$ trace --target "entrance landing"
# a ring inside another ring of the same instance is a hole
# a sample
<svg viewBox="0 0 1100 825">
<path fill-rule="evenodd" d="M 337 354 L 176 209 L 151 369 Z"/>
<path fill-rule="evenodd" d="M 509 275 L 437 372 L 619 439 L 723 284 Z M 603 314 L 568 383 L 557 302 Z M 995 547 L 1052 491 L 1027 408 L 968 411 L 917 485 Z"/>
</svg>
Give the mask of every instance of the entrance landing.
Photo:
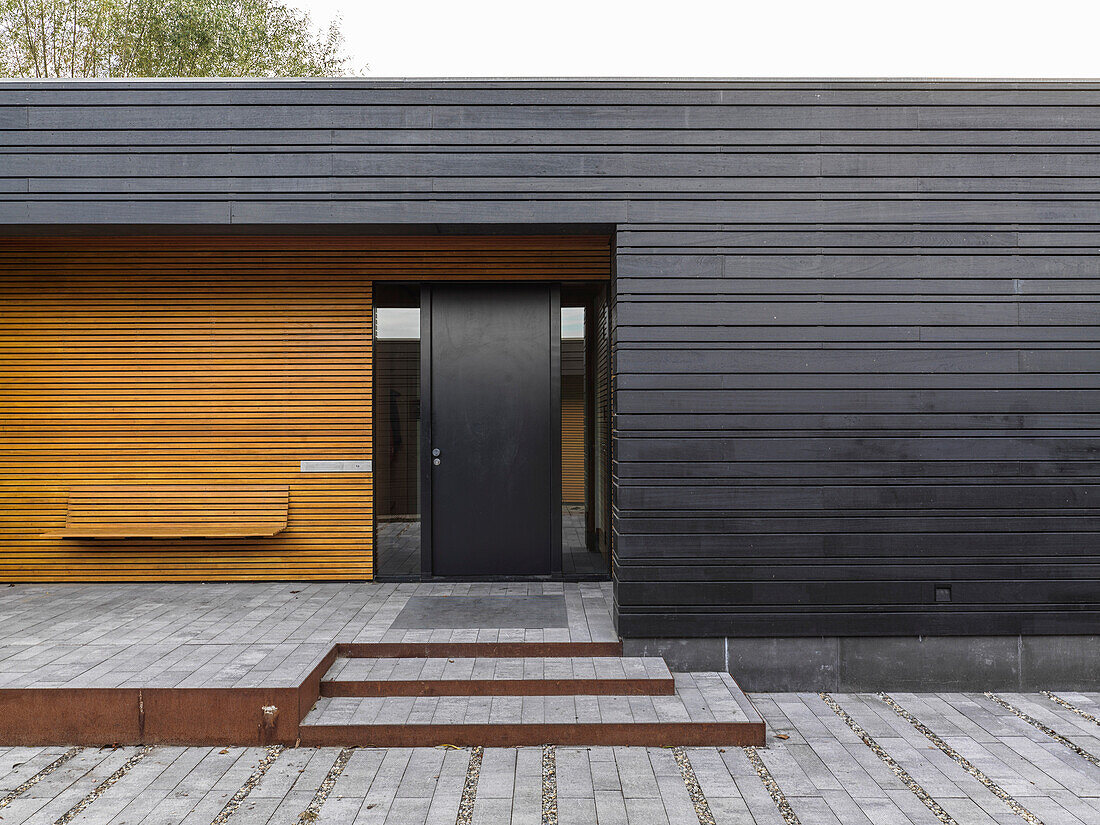
<svg viewBox="0 0 1100 825">
<path fill-rule="evenodd" d="M 618 642 L 611 617 L 611 582 L 533 583 L 301 583 L 0 585 L 0 688 L 169 688 L 286 687 L 299 685 L 336 644 L 421 645 L 425 643 Z M 434 606 L 451 597 L 500 600 L 503 596 L 537 600 L 546 597 L 564 606 L 564 625 L 559 611 L 544 612 L 534 624 L 519 615 L 485 614 L 478 623 L 410 622 L 410 617 L 423 614 L 424 599 Z"/>
<path fill-rule="evenodd" d="M 501 724 L 511 727 L 509 744 L 539 744 L 549 736 L 595 744 L 697 743 L 750 744 L 763 737 L 763 723 L 730 678 L 702 692 L 698 675 L 662 674 L 661 663 L 625 659 L 612 623 L 610 582 L 538 583 L 357 583 L 73 585 L 19 585 L 0 592 L 0 745 L 151 743 L 200 744 L 334 744 L 503 743 Z M 565 696 L 576 708 L 568 714 L 536 712 L 530 697 Z"/>
</svg>

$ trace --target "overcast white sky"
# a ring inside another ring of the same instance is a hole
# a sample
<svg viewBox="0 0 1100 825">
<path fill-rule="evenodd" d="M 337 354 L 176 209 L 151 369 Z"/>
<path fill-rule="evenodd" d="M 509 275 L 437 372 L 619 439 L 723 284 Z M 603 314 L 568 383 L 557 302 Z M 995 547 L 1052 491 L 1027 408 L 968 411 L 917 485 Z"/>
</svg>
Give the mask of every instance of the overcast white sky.
<svg viewBox="0 0 1100 825">
<path fill-rule="evenodd" d="M 316 23 L 325 24 L 335 13 L 342 13 L 348 48 L 357 65 L 368 64 L 368 77 L 606 76 L 781 77 L 1100 77 L 1100 2 L 985 0 L 817 0 L 765 0 L 714 2 L 699 0 L 552 0 L 548 2 L 510 0 L 286 0 L 310 11 Z"/>
</svg>

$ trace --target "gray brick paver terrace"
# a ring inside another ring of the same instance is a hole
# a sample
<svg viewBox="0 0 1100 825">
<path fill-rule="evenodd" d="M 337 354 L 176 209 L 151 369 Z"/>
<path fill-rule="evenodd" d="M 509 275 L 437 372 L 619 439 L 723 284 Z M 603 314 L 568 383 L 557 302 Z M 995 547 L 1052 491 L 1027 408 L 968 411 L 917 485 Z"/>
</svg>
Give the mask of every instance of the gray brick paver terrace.
<svg viewBox="0 0 1100 825">
<path fill-rule="evenodd" d="M 300 584 L 33 586 L 10 588 L 0 614 L 0 687 L 39 685 L 246 685 L 291 683 L 336 641 L 613 640 L 607 587 L 601 583 L 481 583 L 440 585 L 424 583 L 395 585 Z M 340 748 L 290 748 L 279 754 L 227 824 L 295 825 L 456 822 L 470 759 L 469 748 L 354 749 L 314 820 L 299 820 L 337 760 Z M 941 821 L 816 693 L 753 694 L 752 698 L 769 725 L 769 746 L 756 751 L 801 823 L 937 825 Z M 1045 825 L 1100 823 L 1100 768 L 1039 728 L 980 693 L 891 694 L 896 701 Z M 719 675 L 676 673 L 678 696 L 587 696 L 328 698 L 322 712 L 344 722 L 457 723 L 537 721 L 697 719 L 739 711 Z M 72 822 L 80 825 L 209 825 L 249 779 L 266 752 L 264 748 L 188 748 L 160 745 L 90 803 Z M 560 823 L 695 823 L 699 821 L 671 750 L 662 748 L 556 747 L 556 796 Z M 837 693 L 832 698 L 958 823 L 1022 823 L 1024 819 L 875 694 Z M 23 790 L 19 790 L 68 749 L 0 747 L 0 825 L 51 825 L 119 768 L 137 749 L 86 748 Z M 390 627 L 411 595 L 565 595 L 569 627 L 545 630 L 501 627 L 422 630 Z M 742 748 L 688 747 L 685 751 L 717 824 L 788 825 Z M 353 665 L 371 678 L 394 678 L 407 672 L 419 678 L 646 675 L 659 664 L 631 659 L 485 660 L 359 660 Z M 471 822 L 542 823 L 542 749 L 486 748 Z M 1100 755 L 1100 702 L 1098 691 L 1053 691 L 1066 705 L 1038 692 L 997 694 L 1020 711 L 1092 754 Z"/>
<path fill-rule="evenodd" d="M 608 583 L 473 585 L 461 588 L 451 584 L 291 583 L 177 584 L 18 585 L 4 590 L 5 608 L 0 614 L 0 687 L 145 687 L 282 686 L 299 684 L 321 655 L 338 642 L 543 641 L 543 629 L 499 627 L 412 629 L 390 627 L 411 596 L 564 594 L 569 627 L 555 629 L 559 641 L 616 641 L 610 610 L 611 591 Z"/>
</svg>

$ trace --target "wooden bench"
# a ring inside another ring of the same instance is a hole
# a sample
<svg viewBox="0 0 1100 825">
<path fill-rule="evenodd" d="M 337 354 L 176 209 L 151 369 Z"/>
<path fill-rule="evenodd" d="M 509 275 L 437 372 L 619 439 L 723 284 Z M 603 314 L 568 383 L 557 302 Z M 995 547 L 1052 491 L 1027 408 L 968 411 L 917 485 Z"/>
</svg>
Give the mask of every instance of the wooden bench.
<svg viewBox="0 0 1100 825">
<path fill-rule="evenodd" d="M 44 537 L 77 539 L 208 538 L 264 537 L 276 535 L 287 527 L 288 487 L 275 485 L 222 486 L 172 485 L 104 486 L 74 488 L 69 493 L 65 527 L 44 533 Z"/>
</svg>

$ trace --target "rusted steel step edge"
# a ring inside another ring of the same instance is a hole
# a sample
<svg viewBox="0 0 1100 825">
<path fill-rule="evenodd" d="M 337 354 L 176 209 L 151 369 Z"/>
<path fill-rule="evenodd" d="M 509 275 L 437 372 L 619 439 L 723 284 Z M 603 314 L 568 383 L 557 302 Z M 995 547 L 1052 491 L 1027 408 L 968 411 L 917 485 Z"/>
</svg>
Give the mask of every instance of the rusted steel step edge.
<svg viewBox="0 0 1100 825">
<path fill-rule="evenodd" d="M 359 746 L 390 747 L 434 747 L 443 745 L 501 747 L 537 746 L 547 743 L 576 746 L 765 746 L 765 725 L 760 722 L 645 722 L 641 723 L 603 723 L 459 724 L 301 725 L 300 730 L 301 745 L 313 747 Z"/>
</svg>

